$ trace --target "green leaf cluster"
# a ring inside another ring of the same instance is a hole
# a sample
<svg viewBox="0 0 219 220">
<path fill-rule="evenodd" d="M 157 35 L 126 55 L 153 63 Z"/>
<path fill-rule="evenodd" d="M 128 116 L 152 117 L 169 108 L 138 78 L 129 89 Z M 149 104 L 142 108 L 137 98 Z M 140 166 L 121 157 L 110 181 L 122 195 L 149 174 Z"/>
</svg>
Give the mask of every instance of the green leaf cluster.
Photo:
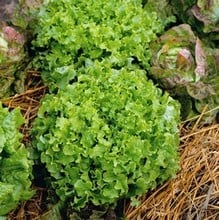
<svg viewBox="0 0 219 220">
<path fill-rule="evenodd" d="M 37 38 L 33 43 L 34 48 L 38 52 L 35 60 L 35 64 L 37 68 L 42 70 L 42 74 L 44 81 L 52 87 L 55 85 L 62 88 L 66 86 L 78 74 L 77 70 L 86 65 L 87 60 L 106 60 L 115 68 L 120 68 L 131 64 L 135 64 L 148 69 L 148 62 L 150 57 L 150 53 L 148 49 L 148 44 L 156 38 L 156 34 L 162 31 L 163 27 L 162 23 L 154 12 L 148 8 L 143 8 L 141 0 L 114 0 L 108 1 L 98 0 L 94 1 L 80 0 L 69 0 L 51 1 L 46 1 L 40 9 L 38 16 L 38 20 L 34 26 L 34 32 Z"/>
<path fill-rule="evenodd" d="M 10 211 L 15 208 L 19 203 L 21 201 L 29 199 L 34 193 L 30 190 L 31 182 L 30 180 L 31 176 L 32 166 L 32 162 L 28 158 L 28 152 L 20 141 L 22 136 L 18 129 L 24 122 L 24 120 L 18 108 L 10 112 L 9 113 L 7 108 L 3 108 L 0 104 L 0 215 L 6 215 Z"/>
<path fill-rule="evenodd" d="M 179 118 L 179 104 L 167 94 L 156 88 L 152 82 L 145 77 L 145 72 L 140 69 L 131 70 L 125 67 L 118 70 L 96 61 L 91 63 L 78 77 L 78 81 L 66 87 L 55 95 L 47 94 L 43 100 L 33 127 L 33 144 L 51 176 L 51 185 L 62 201 L 69 199 L 75 208 L 81 208 L 90 202 L 96 205 L 103 205 L 114 204 L 121 198 L 131 198 L 146 192 L 169 178 L 173 177 L 178 169 L 178 154 L 177 150 L 179 142 L 178 128 Z"/>
</svg>

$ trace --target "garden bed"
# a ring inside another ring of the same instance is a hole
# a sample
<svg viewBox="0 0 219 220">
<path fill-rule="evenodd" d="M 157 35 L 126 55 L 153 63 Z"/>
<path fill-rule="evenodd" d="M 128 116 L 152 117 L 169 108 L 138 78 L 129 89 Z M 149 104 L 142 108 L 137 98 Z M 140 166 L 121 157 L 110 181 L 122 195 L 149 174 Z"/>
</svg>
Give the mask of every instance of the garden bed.
<svg viewBox="0 0 219 220">
<path fill-rule="evenodd" d="M 38 219 L 44 220 L 75 219 L 105 219 L 128 219 L 132 220 L 169 219 L 191 220 L 214 219 L 219 220 L 219 52 L 218 44 L 219 40 L 219 6 L 217 2 L 163 0 L 156 2 L 150 0 L 144 1 L 90 1 L 83 0 L 75 1 L 10 0 L 1 2 L 0 43 L 0 99 L 2 105 L 0 156 L 1 161 L 0 218 L 11 220 Z M 21 192 L 24 187 L 26 194 Z M 20 151 L 22 158 L 18 157 Z M 17 108 L 21 110 L 22 116 Z"/>
<path fill-rule="evenodd" d="M 201 115 L 193 119 L 182 122 L 180 127 L 181 137 L 181 143 L 179 148 L 180 156 L 180 170 L 174 179 L 167 182 L 163 185 L 148 193 L 140 198 L 141 204 L 137 207 L 130 206 L 129 202 L 125 201 L 122 206 L 124 216 L 128 219 L 179 219 L 219 219 L 219 211 L 219 126 L 218 122 L 208 125 L 201 124 L 201 118 L 207 113 L 203 111 Z M 23 142 L 27 144 L 30 142 L 29 131 L 32 125 L 32 121 L 36 117 L 40 99 L 43 97 L 47 90 L 41 81 L 39 73 L 33 71 L 29 71 L 26 86 L 26 92 L 9 98 L 3 101 L 4 105 L 12 109 L 16 107 L 20 108 L 26 120 L 25 124 L 22 128 L 22 132 L 24 136 Z M 46 202 L 47 188 L 38 187 L 36 183 L 33 187 L 37 192 L 35 196 L 27 202 L 23 202 L 19 207 L 8 215 L 9 220 L 39 219 L 42 215 L 46 216 L 50 211 L 47 206 Z M 54 213 L 58 220 L 60 212 Z"/>
</svg>

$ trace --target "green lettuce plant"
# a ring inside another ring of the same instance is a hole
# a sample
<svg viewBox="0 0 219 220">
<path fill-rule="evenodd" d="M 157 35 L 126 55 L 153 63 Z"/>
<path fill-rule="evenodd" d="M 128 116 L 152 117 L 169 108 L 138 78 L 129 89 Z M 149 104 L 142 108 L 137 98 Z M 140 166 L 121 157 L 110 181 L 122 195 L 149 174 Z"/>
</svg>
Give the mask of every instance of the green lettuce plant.
<svg viewBox="0 0 219 220">
<path fill-rule="evenodd" d="M 131 70 L 124 68 L 117 70 L 95 61 L 84 70 L 84 74 L 80 74 L 76 82 L 59 91 L 56 95 L 47 94 L 42 100 L 38 115 L 34 123 L 32 135 L 33 139 L 33 145 L 39 155 L 40 160 L 45 166 L 50 175 L 50 182 L 51 186 L 62 201 L 70 201 L 74 208 L 79 209 L 90 203 L 97 205 L 114 205 L 121 198 L 134 198 L 157 186 L 175 175 L 178 168 L 178 154 L 177 150 L 179 142 L 178 126 L 179 122 L 179 104 L 166 93 L 155 87 L 152 82 L 146 79 L 145 72 L 139 69 Z"/>
<path fill-rule="evenodd" d="M 106 60 L 111 63 L 111 67 L 118 68 L 132 64 L 138 65 L 147 69 L 150 55 L 147 44 L 156 38 L 156 33 L 161 32 L 163 25 L 155 13 L 147 7 L 143 8 L 141 0 L 124 0 L 120 1 L 116 0 L 107 1 L 99 0 L 94 1 L 80 0 L 61 0 L 59 1 L 46 1 L 40 8 L 33 30 L 36 38 L 33 42 L 34 50 L 38 52 L 34 63 L 36 67 L 42 71 L 42 76 L 44 80 L 50 87 L 57 86 L 63 88 L 72 80 L 77 76 L 78 72 L 77 70 L 86 65 L 87 59 L 94 60 Z"/>
<path fill-rule="evenodd" d="M 27 200 L 32 197 L 33 193 L 30 188 L 31 184 L 32 168 L 32 162 L 28 158 L 28 152 L 20 141 L 21 141 L 22 135 L 18 130 L 24 122 L 24 120 L 18 108 L 10 112 L 9 112 L 7 108 L 3 108 L 0 104 L 0 216 L 5 215 L 13 209 L 16 208 L 20 201 Z"/>
<path fill-rule="evenodd" d="M 162 24 L 165 28 L 169 25 L 174 24 L 176 21 L 176 19 L 173 12 L 174 12 L 172 5 L 170 4 L 169 0 L 156 0 L 158 1 L 150 0 L 145 0 L 142 2 L 145 2 L 144 7 L 146 10 L 150 10 L 156 12 L 156 13 Z"/>
</svg>

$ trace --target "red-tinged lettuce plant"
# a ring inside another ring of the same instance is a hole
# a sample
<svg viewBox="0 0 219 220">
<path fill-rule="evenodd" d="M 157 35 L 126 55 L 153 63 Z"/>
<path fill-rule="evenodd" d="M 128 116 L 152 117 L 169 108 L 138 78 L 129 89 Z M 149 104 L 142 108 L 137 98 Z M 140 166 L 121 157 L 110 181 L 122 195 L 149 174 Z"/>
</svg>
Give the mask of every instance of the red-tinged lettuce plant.
<svg viewBox="0 0 219 220">
<path fill-rule="evenodd" d="M 21 85 L 24 81 L 24 77 L 25 78 L 22 74 L 20 76 L 20 69 L 23 68 L 27 54 L 24 49 L 24 45 L 26 41 L 25 35 L 15 28 L 7 25 L 3 25 L 0 29 L 0 98 L 6 97 L 11 95 L 16 89 L 16 92 L 22 89 L 21 87 L 16 87 L 16 83 Z"/>
<path fill-rule="evenodd" d="M 193 15 L 198 21 L 203 22 L 203 31 L 207 33 L 212 32 L 219 32 L 219 1 L 217 0 L 198 0 L 196 4 L 191 9 Z"/>
<path fill-rule="evenodd" d="M 22 29 L 24 31 L 26 30 L 30 21 L 30 20 L 34 19 L 33 14 L 30 12 L 34 11 L 32 10 L 38 8 L 42 4 L 43 0 L 3 0 L 5 1 L 0 1 L 0 23 L 2 24 L 4 23 L 9 25 L 13 27 L 18 27 Z"/>
<path fill-rule="evenodd" d="M 20 1 L 10 0 L 8 1 L 1 1 L 0 4 L 0 98 L 4 98 L 11 95 L 14 95 L 14 93 L 19 93 L 24 92 L 24 86 L 27 73 L 26 70 L 31 59 L 31 55 L 28 53 L 28 49 L 29 43 L 32 37 L 31 31 L 28 27 L 29 22 L 34 18 L 34 15 L 30 13 L 31 9 L 32 9 L 40 5 L 40 0 L 22 0 Z"/>
<path fill-rule="evenodd" d="M 202 43 L 195 35 L 192 30 L 190 26 L 186 24 L 181 24 L 170 29 L 160 36 L 156 41 L 151 44 L 151 48 L 153 56 L 151 63 L 151 73 L 156 79 L 160 80 L 161 84 L 164 88 L 169 90 L 173 89 L 175 93 L 180 94 L 187 93 L 190 85 L 196 83 L 207 74 L 207 64 L 206 55 Z M 194 97 L 199 96 L 195 93 L 190 95 Z M 188 88 L 184 93 L 181 88 Z M 205 93 L 204 96 L 208 96 L 208 93 Z"/>
<path fill-rule="evenodd" d="M 194 33 L 188 24 L 183 24 L 173 27 L 168 30 L 155 41 L 151 45 L 152 56 L 150 73 L 153 78 L 156 79 L 160 86 L 164 89 L 170 92 L 170 94 L 176 97 L 180 97 L 183 102 L 186 101 L 186 104 L 181 106 L 185 109 L 181 112 L 187 114 L 183 116 L 188 116 L 191 110 L 188 106 L 192 107 L 191 98 L 200 105 L 196 110 L 200 113 L 203 109 L 204 105 L 208 104 L 213 108 L 218 105 L 218 85 L 219 79 L 218 74 L 219 70 L 218 61 L 218 50 L 206 47 L 206 46 Z M 212 121 L 216 113 L 215 111 L 212 118 Z M 213 100 L 208 102 L 207 100 Z"/>
<path fill-rule="evenodd" d="M 34 123 L 32 135 L 34 147 L 37 151 L 41 161 L 45 166 L 50 175 L 50 182 L 51 186 L 62 201 L 70 201 L 75 209 L 79 209 L 90 203 L 97 205 L 115 205 L 118 200 L 124 198 L 133 198 L 146 192 L 174 176 L 178 169 L 178 154 L 179 136 L 178 132 L 179 116 L 179 104 L 166 93 L 155 87 L 152 81 L 147 80 L 144 71 L 138 69 L 130 71 L 125 68 L 118 70 L 104 66 L 98 62 L 94 62 L 87 67 L 84 74 L 79 74 L 78 81 L 60 91 L 55 95 L 47 94 L 43 99 L 36 119 Z"/>
<path fill-rule="evenodd" d="M 219 40 L 219 1 L 217 0 L 171 0 L 170 3 L 171 4 L 176 15 L 179 19 L 181 22 L 190 24 L 193 28 L 194 30 L 198 31 L 200 35 L 205 36 L 207 41 L 214 40 Z"/>
<path fill-rule="evenodd" d="M 32 163 L 28 156 L 28 152 L 20 141 L 21 141 L 22 136 L 18 129 L 25 122 L 18 108 L 10 112 L 9 112 L 7 108 L 3 108 L 0 104 L 0 216 L 6 215 L 8 213 L 13 209 L 15 209 L 21 201 L 25 201 L 32 197 L 33 193 L 30 188 L 31 187 L 32 167 Z"/>
<path fill-rule="evenodd" d="M 38 52 L 34 62 L 37 69 L 41 70 L 44 81 L 52 88 L 57 86 L 63 88 L 78 74 L 77 70 L 86 65 L 86 60 L 101 60 L 105 59 L 111 63 L 112 67 L 119 68 L 133 64 L 138 65 L 144 68 L 148 68 L 149 64 L 150 54 L 148 47 L 149 43 L 156 38 L 156 33 L 163 31 L 163 26 L 156 14 L 151 8 L 143 8 L 141 0 L 124 0 L 120 1 L 116 0 L 107 1 L 99 0 L 94 1 L 80 0 L 62 0 L 58 1 L 45 1 L 39 11 L 37 20 L 34 26 L 34 31 L 36 38 L 33 42 L 34 49 Z"/>
</svg>

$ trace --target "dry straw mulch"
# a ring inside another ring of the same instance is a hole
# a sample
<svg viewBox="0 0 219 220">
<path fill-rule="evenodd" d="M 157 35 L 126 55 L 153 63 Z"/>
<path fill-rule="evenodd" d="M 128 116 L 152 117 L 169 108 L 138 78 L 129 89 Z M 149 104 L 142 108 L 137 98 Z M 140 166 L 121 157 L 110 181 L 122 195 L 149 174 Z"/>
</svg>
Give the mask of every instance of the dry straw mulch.
<svg viewBox="0 0 219 220">
<path fill-rule="evenodd" d="M 21 131 L 24 136 L 24 138 L 23 142 L 29 142 L 29 131 L 31 128 L 33 120 L 36 117 L 39 106 L 40 101 L 47 91 L 47 88 L 43 83 L 41 79 L 40 74 L 39 72 L 29 70 L 27 74 L 27 78 L 25 84 L 25 89 L 24 93 L 13 95 L 15 96 L 11 97 L 1 100 L 2 103 L 10 109 L 13 109 L 17 107 L 20 108 L 20 109 L 23 114 L 25 119 L 25 123 L 22 128 Z"/>
<path fill-rule="evenodd" d="M 140 198 L 141 204 L 139 207 L 135 208 L 127 204 L 124 211 L 126 218 L 132 220 L 202 220 L 219 220 L 219 124 L 215 124 L 207 126 L 199 126 L 202 115 L 201 115 L 193 126 L 188 122 L 183 123 L 181 127 L 180 161 L 180 165 L 181 169 L 174 179 L 167 182 L 152 192 Z"/>
<path fill-rule="evenodd" d="M 167 182 L 158 188 L 140 198 L 142 204 L 138 207 L 131 207 L 129 203 L 124 205 L 124 216 L 129 220 L 200 220 L 219 220 L 219 124 L 216 123 L 212 125 L 204 126 L 200 126 L 201 115 L 196 122 L 192 121 L 186 122 L 181 125 L 180 163 L 181 169 L 174 179 Z M 20 108 L 26 120 L 25 125 L 21 128 L 24 135 L 24 143 L 30 143 L 29 132 L 31 128 L 33 119 L 35 118 L 39 107 L 40 100 L 45 94 L 47 89 L 43 84 L 38 73 L 34 71 L 29 71 L 26 86 L 25 93 L 3 100 L 3 104 L 12 109 L 16 107 Z M 40 219 L 40 215 L 45 211 L 45 193 L 46 189 L 37 188 L 37 194 L 31 200 L 24 202 L 15 210 L 9 214 L 8 219 L 13 220 L 36 219 Z"/>
<path fill-rule="evenodd" d="M 34 187 L 34 190 L 36 190 L 36 194 L 29 200 L 25 202 L 22 202 L 15 210 L 11 211 L 7 217 L 7 220 L 39 220 L 41 215 L 47 210 L 46 203 L 46 197 L 45 199 L 46 193 L 46 189 L 42 188 L 38 188 Z"/>
</svg>

